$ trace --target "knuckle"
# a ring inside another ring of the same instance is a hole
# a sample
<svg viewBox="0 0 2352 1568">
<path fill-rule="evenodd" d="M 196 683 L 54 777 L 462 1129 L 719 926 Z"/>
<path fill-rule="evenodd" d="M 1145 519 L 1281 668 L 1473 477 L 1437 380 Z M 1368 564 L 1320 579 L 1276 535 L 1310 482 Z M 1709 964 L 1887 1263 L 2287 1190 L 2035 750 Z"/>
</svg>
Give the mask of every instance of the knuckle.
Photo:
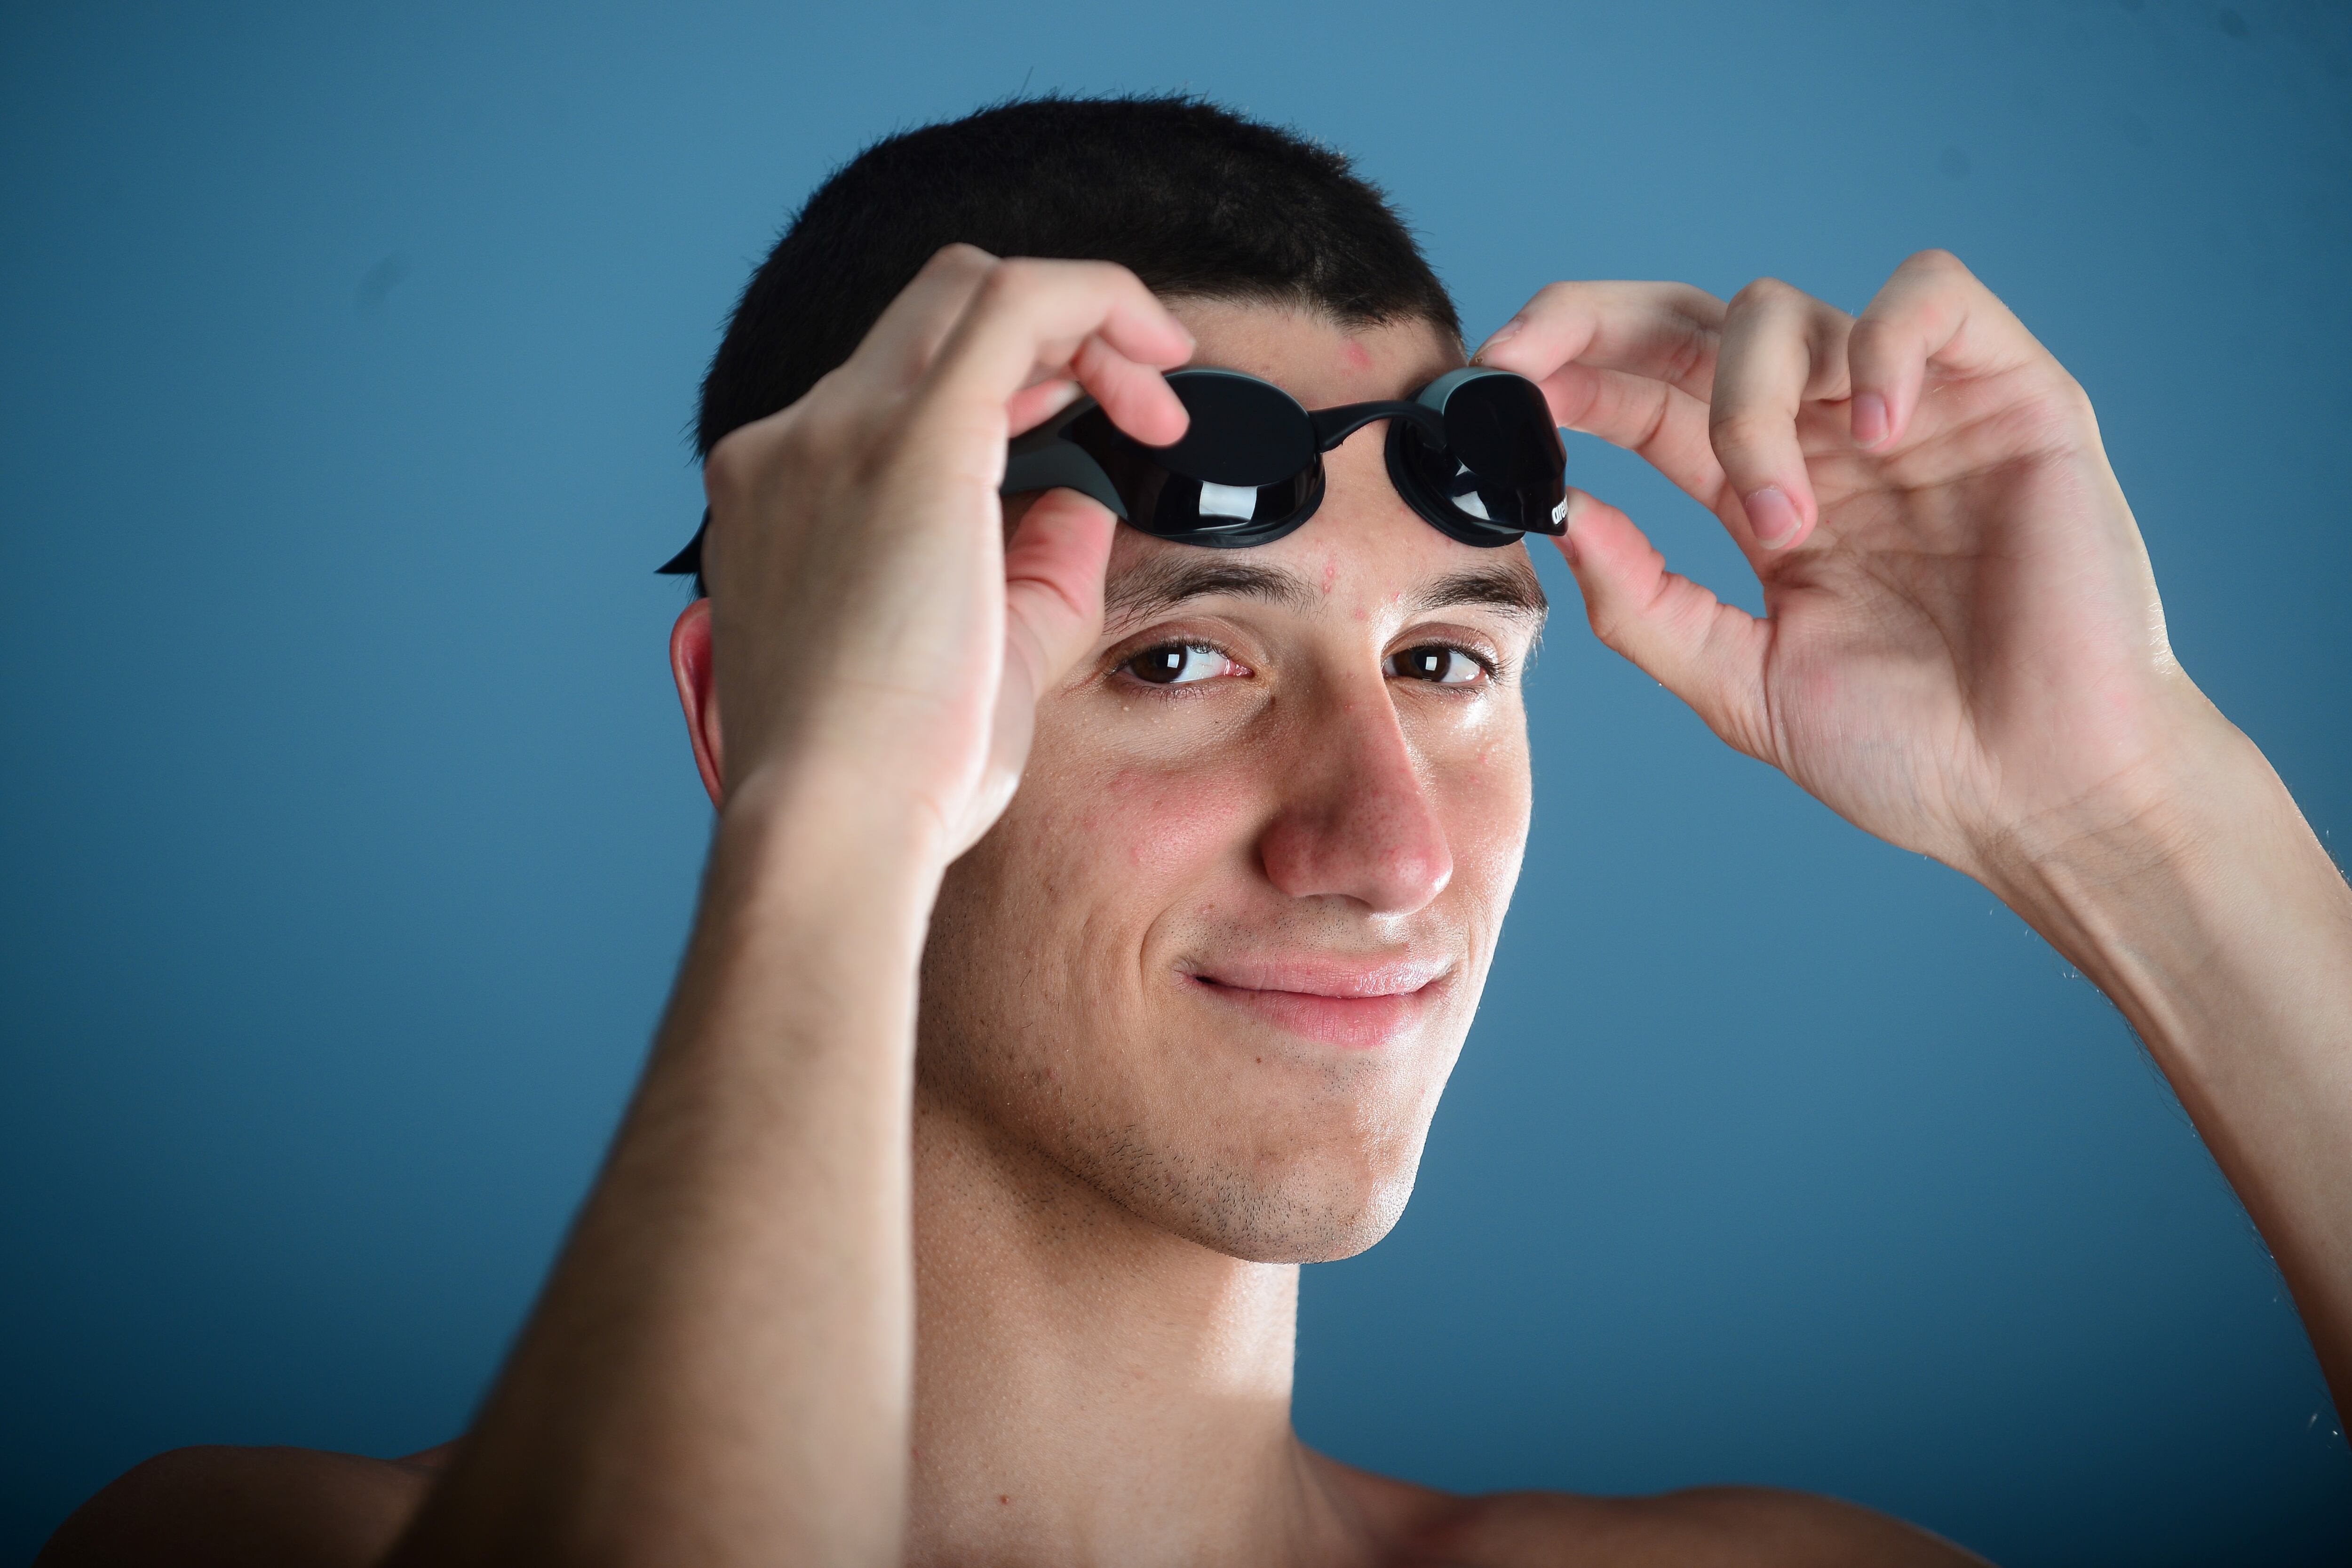
<svg viewBox="0 0 2352 1568">
<path fill-rule="evenodd" d="M 2076 445 L 2097 440 L 2097 417 L 2091 398 L 2079 381 L 2060 368 L 2052 374 L 2048 384 L 2021 405 L 2021 417 L 2044 442 L 2063 445 Z"/>
<path fill-rule="evenodd" d="M 1716 416 L 1710 422 L 1710 437 L 1716 454 L 1734 485 L 1743 488 L 1746 481 L 1771 466 L 1771 458 L 1781 443 L 1774 421 L 1758 414 L 1745 411 Z"/>
<path fill-rule="evenodd" d="M 1588 621 L 1595 638 L 1614 652 L 1624 653 L 1624 622 L 1621 610 L 1608 600 L 1597 596 L 1588 608 Z"/>
<path fill-rule="evenodd" d="M 1042 269 L 1037 262 L 1025 258 L 1013 258 L 992 262 L 980 286 L 981 301 L 984 308 L 999 310 L 1018 309 L 1034 297 L 1042 279 Z"/>
<path fill-rule="evenodd" d="M 1680 385 L 1696 379 L 1717 351 L 1717 332 L 1696 321 L 1690 321 L 1678 334 L 1669 349 L 1665 367 L 1667 380 L 1670 384 Z"/>
<path fill-rule="evenodd" d="M 1696 321 L 1706 322 L 1720 316 L 1725 302 L 1706 290 L 1694 285 L 1676 283 L 1668 285 L 1664 297 L 1671 308 Z"/>
<path fill-rule="evenodd" d="M 814 401 L 805 400 L 790 411 L 780 426 L 775 446 L 776 458 L 783 465 L 795 469 L 805 468 L 833 443 L 826 438 L 838 418 L 832 406 L 834 399 L 821 399 Z"/>
<path fill-rule="evenodd" d="M 711 449 L 705 460 L 703 473 L 706 490 L 714 505 L 730 500 L 743 491 L 753 460 L 753 449 L 759 442 L 755 426 L 744 426 L 722 437 Z"/>
<path fill-rule="evenodd" d="M 1775 421 L 1757 409 L 1717 405 L 1710 414 L 1709 427 L 1711 437 L 1717 449 L 1751 450 L 1768 442 Z"/>
<path fill-rule="evenodd" d="M 1777 278 L 1762 277 L 1750 281 L 1735 294 L 1730 303 L 1735 310 L 1770 310 L 1785 306 L 1800 297 L 1800 291 Z"/>
<path fill-rule="evenodd" d="M 1593 287 L 1588 283 L 1572 280 L 1559 280 L 1545 284 L 1530 300 L 1525 314 L 1548 314 L 1562 312 L 1574 309 L 1590 295 Z"/>
<path fill-rule="evenodd" d="M 1129 288 L 1149 291 L 1139 276 L 1129 266 L 1114 261 L 1092 261 L 1081 264 L 1086 276 L 1097 282 L 1114 288 Z"/>
<path fill-rule="evenodd" d="M 1669 285 L 1661 296 L 1661 303 L 1686 344 L 1694 362 L 1712 353 L 1720 341 L 1730 308 L 1727 302 L 1693 285 Z"/>
<path fill-rule="evenodd" d="M 1863 353 L 1874 352 L 1884 346 L 1891 331 L 1892 323 L 1881 316 L 1866 314 L 1857 318 L 1850 330 L 1849 353 Z"/>
<path fill-rule="evenodd" d="M 1934 274 L 1968 276 L 1968 269 L 1954 253 L 1942 247 L 1929 247 L 1916 252 L 1903 262 L 1903 268 Z"/>
<path fill-rule="evenodd" d="M 951 276 L 976 274 L 995 264 L 997 258 L 978 247 L 963 241 L 948 243 L 933 253 L 923 269 L 926 273 L 938 273 Z"/>
</svg>

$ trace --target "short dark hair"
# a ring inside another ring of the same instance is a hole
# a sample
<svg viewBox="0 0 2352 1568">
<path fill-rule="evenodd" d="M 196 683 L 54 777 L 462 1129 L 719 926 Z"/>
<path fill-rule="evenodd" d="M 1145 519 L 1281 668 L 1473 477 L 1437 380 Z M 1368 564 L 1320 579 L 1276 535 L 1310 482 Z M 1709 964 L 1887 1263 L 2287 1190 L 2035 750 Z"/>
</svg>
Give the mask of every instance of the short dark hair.
<svg viewBox="0 0 2352 1568">
<path fill-rule="evenodd" d="M 996 255 L 1117 261 L 1163 297 L 1231 299 L 1307 307 L 1352 326 L 1421 319 L 1458 338 L 1458 311 L 1401 217 L 1337 151 L 1188 95 L 1024 99 L 881 140 L 836 170 L 811 196 L 747 285 L 702 384 L 696 443 L 703 458 L 729 432 L 788 406 L 849 356 L 881 312 L 938 249 L 961 240 Z M 700 591 L 698 550 L 692 547 L 667 570 L 695 570 Z"/>
</svg>

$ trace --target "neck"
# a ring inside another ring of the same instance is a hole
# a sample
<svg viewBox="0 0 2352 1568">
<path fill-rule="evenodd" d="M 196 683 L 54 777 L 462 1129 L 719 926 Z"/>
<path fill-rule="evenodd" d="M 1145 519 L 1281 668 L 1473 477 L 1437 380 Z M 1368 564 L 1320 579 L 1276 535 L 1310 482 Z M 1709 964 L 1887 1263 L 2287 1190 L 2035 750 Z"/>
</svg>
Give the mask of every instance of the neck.
<svg viewBox="0 0 2352 1568">
<path fill-rule="evenodd" d="M 1033 1151 L 1017 1148 L 959 1109 L 919 1089 L 913 1141 L 918 1339 L 908 1560 L 912 1563 L 1072 1564 L 1089 1563 L 1328 1560 L 1358 1531 L 1329 1488 L 1324 1466 L 1299 1445 L 1289 1423 L 1298 1268 L 1238 1261 L 1150 1225 Z"/>
</svg>

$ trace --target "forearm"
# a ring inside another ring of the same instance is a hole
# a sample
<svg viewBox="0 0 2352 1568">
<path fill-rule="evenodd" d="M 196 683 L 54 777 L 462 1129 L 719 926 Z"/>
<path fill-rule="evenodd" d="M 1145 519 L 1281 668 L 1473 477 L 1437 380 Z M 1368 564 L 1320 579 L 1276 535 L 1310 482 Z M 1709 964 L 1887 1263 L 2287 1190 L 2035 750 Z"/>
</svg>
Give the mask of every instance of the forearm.
<svg viewBox="0 0 2352 1568">
<path fill-rule="evenodd" d="M 1996 889 L 2117 1004 L 2158 1062 L 2266 1240 L 2295 1299 L 2340 1408 L 2352 1409 L 2352 891 L 2258 750 L 2200 700 L 2179 746 L 2177 772 L 2137 810 L 2046 832 L 2039 844 L 2021 839 L 2000 860 Z"/>
<path fill-rule="evenodd" d="M 912 1344 L 908 1151 L 916 968 L 936 874 L 921 835 L 867 795 L 748 790 L 737 795 L 717 835 L 697 926 L 667 1019 L 607 1163 L 493 1397 L 397 1561 L 873 1562 L 894 1560 L 901 1517 Z"/>
</svg>

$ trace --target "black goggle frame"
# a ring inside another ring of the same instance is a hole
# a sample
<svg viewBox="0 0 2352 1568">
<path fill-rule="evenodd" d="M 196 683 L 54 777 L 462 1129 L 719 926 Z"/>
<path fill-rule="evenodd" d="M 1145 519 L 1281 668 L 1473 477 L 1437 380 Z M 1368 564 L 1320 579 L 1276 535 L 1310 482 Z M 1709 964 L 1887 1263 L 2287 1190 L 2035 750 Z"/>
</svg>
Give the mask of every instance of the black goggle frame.
<svg viewBox="0 0 2352 1568">
<path fill-rule="evenodd" d="M 1087 494 L 1131 526 L 1155 536 L 1213 548 L 1244 548 L 1273 542 L 1309 521 L 1324 498 L 1323 456 L 1366 425 L 1387 419 L 1386 467 L 1401 496 L 1419 515 L 1452 538 L 1479 547 L 1507 546 L 1526 532 L 1565 532 L 1565 452 L 1543 395 L 1533 383 L 1512 373 L 1474 367 L 1448 373 L 1405 401 L 1368 402 L 1309 412 L 1281 388 L 1255 376 L 1214 368 L 1176 370 L 1165 377 L 1193 418 L 1184 437 L 1168 447 L 1147 447 L 1114 427 L 1089 397 L 1013 442 L 1002 489 L 1006 495 L 1064 487 Z"/>
<path fill-rule="evenodd" d="M 1507 546 L 1527 532 L 1565 533 L 1565 451 L 1540 388 L 1513 373 L 1473 367 L 1447 373 L 1406 400 L 1360 403 L 1311 412 L 1273 383 L 1237 372 L 1206 368 L 1173 370 L 1165 377 L 1192 417 L 1185 436 L 1167 447 L 1148 447 L 1118 430 L 1088 397 L 1011 442 L 1001 494 L 1067 488 L 1091 497 L 1128 524 L 1157 537 L 1215 549 L 1270 544 L 1311 519 L 1325 496 L 1324 454 L 1369 424 L 1386 419 L 1385 465 L 1400 495 L 1425 521 L 1456 541 L 1480 547 Z M 698 572 L 704 531 L 699 529 L 689 544 L 658 570 L 666 574 Z"/>
</svg>

